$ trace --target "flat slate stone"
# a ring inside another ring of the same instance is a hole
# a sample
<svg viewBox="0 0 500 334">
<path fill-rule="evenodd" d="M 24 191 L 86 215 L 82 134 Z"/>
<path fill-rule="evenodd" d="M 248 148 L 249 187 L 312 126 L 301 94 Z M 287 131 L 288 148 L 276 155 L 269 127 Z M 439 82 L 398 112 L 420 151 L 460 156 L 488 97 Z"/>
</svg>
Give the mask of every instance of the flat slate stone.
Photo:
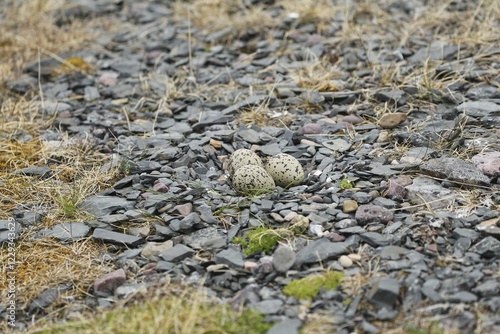
<svg viewBox="0 0 500 334">
<path fill-rule="evenodd" d="M 119 197 L 94 195 L 89 197 L 80 203 L 78 207 L 84 211 L 96 217 L 100 217 L 111 214 L 119 210 L 126 210 L 133 209 L 135 202 L 129 201 L 125 199 Z"/>
<path fill-rule="evenodd" d="M 299 330 L 302 324 L 301 320 L 296 318 L 290 319 L 291 318 L 286 318 L 269 329 L 266 334 L 299 334 Z"/>
<path fill-rule="evenodd" d="M 233 268 L 239 269 L 243 268 L 244 264 L 243 257 L 242 253 L 239 252 L 232 249 L 228 249 L 221 251 L 215 255 L 214 260 L 217 264 L 225 264 Z"/>
<path fill-rule="evenodd" d="M 438 158 L 436 159 L 432 159 L 424 163 L 420 166 L 420 170 L 425 173 L 433 176 L 467 184 L 488 185 L 490 184 L 490 179 L 478 170 L 476 166 L 472 163 L 458 158 Z"/>
<path fill-rule="evenodd" d="M 165 261 L 170 262 L 175 262 L 180 261 L 188 257 L 189 257 L 195 253 L 193 249 L 182 244 L 177 244 L 177 245 L 160 253 L 160 257 L 164 259 Z"/>
<path fill-rule="evenodd" d="M 48 229 L 41 230 L 39 233 L 39 236 L 48 237 L 52 237 L 58 239 L 62 241 L 71 241 L 83 238 L 87 236 L 90 228 L 87 224 L 79 222 L 64 222 L 56 225 Z"/>
<path fill-rule="evenodd" d="M 146 241 L 142 238 L 130 235 L 112 231 L 100 228 L 96 228 L 94 231 L 93 236 L 94 239 L 110 243 L 124 245 L 130 247 L 134 247 L 141 244 Z"/>
<path fill-rule="evenodd" d="M 384 307 L 388 309 L 393 309 L 399 296 L 401 284 L 397 279 L 389 278 L 381 278 L 375 283 L 369 293 L 368 298 L 369 302 L 379 307 Z"/>
<path fill-rule="evenodd" d="M 414 179 L 412 184 L 405 187 L 408 192 L 406 197 L 415 204 L 420 204 L 429 205 L 431 208 L 436 209 L 446 208 L 453 203 L 456 196 L 450 189 L 444 187 L 438 182 L 427 177 L 418 177 Z"/>
<path fill-rule="evenodd" d="M 294 266 L 299 268 L 304 264 L 308 264 L 331 259 L 338 256 L 348 253 L 347 247 L 343 242 L 339 242 L 333 243 L 329 239 L 325 238 L 321 238 L 312 242 L 298 252 L 296 256 L 296 260 Z"/>
</svg>

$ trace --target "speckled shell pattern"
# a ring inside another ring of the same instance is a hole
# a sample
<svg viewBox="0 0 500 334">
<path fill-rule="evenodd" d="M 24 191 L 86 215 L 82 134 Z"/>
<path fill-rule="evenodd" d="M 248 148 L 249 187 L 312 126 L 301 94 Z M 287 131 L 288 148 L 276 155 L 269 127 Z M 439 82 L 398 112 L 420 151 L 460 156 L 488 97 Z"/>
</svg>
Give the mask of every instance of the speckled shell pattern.
<svg viewBox="0 0 500 334">
<path fill-rule="evenodd" d="M 264 167 L 274 180 L 277 186 L 286 187 L 294 185 L 298 185 L 302 180 L 304 176 L 304 171 L 300 163 L 297 159 L 290 155 L 283 153 L 268 158 L 264 163 Z"/>
<path fill-rule="evenodd" d="M 238 149 L 233 153 L 229 159 L 228 164 L 228 168 L 227 168 L 229 175 L 233 176 L 240 167 L 247 165 L 253 165 L 262 167 L 263 165 L 262 161 L 258 155 L 254 152 L 248 149 Z"/>
<path fill-rule="evenodd" d="M 241 167 L 237 170 L 233 176 L 232 181 L 233 186 L 239 193 L 246 194 L 254 194 L 266 192 L 275 189 L 275 182 L 266 170 L 259 166 L 253 165 L 246 165 Z"/>
</svg>

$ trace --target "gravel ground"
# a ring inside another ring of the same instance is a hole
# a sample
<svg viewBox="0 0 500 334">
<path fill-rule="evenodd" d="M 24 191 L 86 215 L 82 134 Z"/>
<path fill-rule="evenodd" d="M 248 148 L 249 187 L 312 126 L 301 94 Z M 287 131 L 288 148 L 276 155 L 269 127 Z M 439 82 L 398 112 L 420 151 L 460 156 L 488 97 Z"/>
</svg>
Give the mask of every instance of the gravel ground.
<svg viewBox="0 0 500 334">
<path fill-rule="evenodd" d="M 253 10 L 254 19 L 223 27 L 215 26 L 214 11 L 206 13 L 207 27 L 200 26 L 194 13 L 191 21 L 183 19 L 177 4 L 167 1 L 76 1 L 58 12 L 60 25 L 87 17 L 107 16 L 121 22 L 117 32 L 100 34 L 95 42 L 79 51 L 61 55 L 65 59 L 81 59 L 90 69 L 88 75 L 78 71 L 53 75 L 59 61 L 49 58 L 26 65 L 23 76 L 6 84 L 11 91 L 23 94 L 36 87 L 40 77 L 44 98 L 38 112 L 54 116 L 53 126 L 40 136 L 53 144 L 76 139 L 111 158 L 102 170 L 118 167 L 123 176 L 109 189 L 84 199 L 78 207 L 96 218 L 80 222 L 67 221 L 39 231 L 36 237 L 49 236 L 66 243 L 90 236 L 106 244 L 116 270 L 96 280 L 85 303 L 103 308 L 167 279 L 192 285 L 201 284 L 213 295 L 236 308 L 245 305 L 266 315 L 266 319 L 277 323 L 268 333 L 297 333 L 307 319 L 322 314 L 337 333 L 371 333 L 402 332 L 403 324 L 437 323 L 442 330 L 460 333 L 500 333 L 500 211 L 500 141 L 499 40 L 493 45 L 458 44 L 430 24 L 417 31 L 405 30 L 426 15 L 427 1 L 401 1 L 353 2 L 351 24 L 361 27 L 383 13 L 386 20 L 381 27 L 354 37 L 355 28 L 345 33 L 346 12 L 339 12 L 328 21 L 304 18 L 272 1 L 241 1 L 235 13 Z M 306 173 L 302 184 L 254 197 L 238 196 L 224 168 L 226 159 L 238 148 L 250 148 L 262 157 L 286 153 L 299 160 Z M 300 300 L 282 290 L 290 281 L 324 273 L 328 270 L 344 273 L 342 283 L 333 289 L 322 288 L 311 300 Z M 48 289 L 25 308 L 19 326 L 51 304 L 64 285 Z M 261 226 L 274 230 L 273 246 L 252 251 L 248 244 L 251 233 Z M 14 212 L 17 230 L 27 229 L 38 216 L 26 208 Z M 460 13 L 479 6 L 480 1 L 453 1 L 443 10 L 460 18 Z M 14 172 L 35 177 L 50 177 L 50 167 L 32 166 Z M 7 240 L 7 227 L 2 227 L 0 239 Z"/>
</svg>

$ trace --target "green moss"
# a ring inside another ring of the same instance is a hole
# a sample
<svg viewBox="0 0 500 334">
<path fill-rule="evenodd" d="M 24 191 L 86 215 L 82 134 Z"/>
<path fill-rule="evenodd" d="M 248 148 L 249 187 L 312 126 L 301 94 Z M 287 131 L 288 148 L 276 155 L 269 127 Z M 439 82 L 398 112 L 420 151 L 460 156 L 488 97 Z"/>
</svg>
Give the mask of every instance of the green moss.
<svg viewBox="0 0 500 334">
<path fill-rule="evenodd" d="M 283 290 L 284 295 L 292 296 L 300 300 L 311 300 L 318 295 L 321 289 L 328 290 L 336 289 L 340 282 L 344 276 L 342 272 L 328 271 L 321 275 L 315 275 L 306 277 L 298 280 L 294 280 L 287 284 Z"/>
<path fill-rule="evenodd" d="M 65 333 L 119 333 L 123 334 L 142 333 L 147 334 L 160 333 L 175 334 L 188 333 L 211 334 L 254 334 L 266 333 L 274 323 L 264 322 L 265 316 L 248 308 L 241 312 L 236 312 L 226 305 L 215 304 L 200 300 L 196 295 L 189 298 L 178 297 L 158 299 L 151 301 L 143 301 L 133 306 L 117 308 L 106 312 L 95 318 L 89 318 L 78 321 L 69 321 L 62 323 L 49 325 L 31 332 L 34 333 L 52 334 Z"/>
<path fill-rule="evenodd" d="M 279 230 L 275 230 L 271 228 L 264 227 L 262 226 L 248 231 L 247 234 L 242 237 L 233 239 L 233 243 L 240 244 L 243 249 L 243 253 L 246 255 L 250 255 L 258 252 L 262 252 L 269 253 L 277 244 L 279 240 L 284 239 L 284 236 L 280 234 Z"/>
<path fill-rule="evenodd" d="M 351 189 L 353 188 L 353 184 L 349 179 L 345 178 L 340 181 L 339 188 L 343 190 L 347 189 Z"/>
</svg>

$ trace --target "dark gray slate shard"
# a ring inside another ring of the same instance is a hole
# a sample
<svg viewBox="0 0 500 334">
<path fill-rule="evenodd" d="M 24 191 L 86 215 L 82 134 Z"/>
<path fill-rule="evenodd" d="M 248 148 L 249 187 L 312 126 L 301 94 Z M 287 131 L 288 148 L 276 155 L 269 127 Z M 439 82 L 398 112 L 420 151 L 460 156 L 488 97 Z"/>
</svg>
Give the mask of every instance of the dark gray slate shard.
<svg viewBox="0 0 500 334">
<path fill-rule="evenodd" d="M 274 314 L 279 313 L 284 302 L 279 299 L 267 299 L 269 300 L 264 300 L 254 304 L 250 305 L 250 307 L 265 315 Z"/>
<path fill-rule="evenodd" d="M 500 125 L 500 105 L 492 102 L 486 101 L 470 101 L 460 104 L 456 109 L 460 112 L 466 113 L 465 115 L 479 119 L 483 126 L 490 127 L 495 127 Z"/>
<path fill-rule="evenodd" d="M 407 191 L 407 198 L 414 203 L 429 205 L 431 208 L 436 209 L 446 208 L 453 203 L 456 196 L 451 190 L 442 186 L 438 181 L 425 177 L 418 177 L 414 179 L 412 184 L 405 187 Z"/>
<path fill-rule="evenodd" d="M 61 241 L 70 241 L 77 240 L 83 238 L 87 236 L 90 230 L 90 228 L 87 224 L 79 222 L 64 222 L 56 225 L 48 229 L 41 230 L 38 235 L 42 237 L 50 237 L 58 239 Z"/>
<path fill-rule="evenodd" d="M 315 262 L 328 260 L 341 255 L 349 253 L 344 242 L 340 242 L 332 243 L 329 239 L 325 238 L 321 238 L 312 242 L 303 248 L 298 252 L 296 256 L 296 260 L 294 266 L 300 268 L 304 264 L 317 263 Z"/>
<path fill-rule="evenodd" d="M 298 334 L 300 328 L 302 324 L 301 320 L 296 318 L 290 319 L 291 318 L 286 318 L 269 329 L 266 334 Z"/>
<path fill-rule="evenodd" d="M 406 93 L 404 91 L 400 90 L 390 90 L 386 91 L 381 91 L 374 94 L 375 98 L 383 102 L 388 102 L 402 106 L 408 101 L 408 97 Z"/>
<path fill-rule="evenodd" d="M 36 176 L 41 178 L 46 179 L 52 176 L 53 172 L 50 168 L 46 166 L 40 167 L 35 166 L 31 166 L 18 170 L 17 170 L 13 173 L 18 174 L 20 174 L 28 176 Z"/>
<path fill-rule="evenodd" d="M 391 278 L 381 278 L 373 285 L 368 297 L 369 302 L 378 307 L 384 307 L 388 309 L 393 309 L 399 296 L 399 292 L 401 287 L 401 283 L 397 279 Z"/>
<path fill-rule="evenodd" d="M 376 247 L 377 246 L 386 246 L 391 244 L 394 243 L 394 239 L 393 235 L 388 235 L 382 234 L 375 232 L 365 232 L 367 233 L 360 234 L 360 236 L 361 240 L 367 243 L 372 246 Z"/>
<path fill-rule="evenodd" d="M 128 247 L 134 247 L 139 245 L 145 242 L 143 238 L 116 232 L 100 228 L 95 228 L 93 235 L 93 239 L 98 240 L 105 242 L 116 244 L 124 245 Z"/>
<path fill-rule="evenodd" d="M 478 242 L 469 249 L 470 252 L 474 252 L 479 254 L 482 256 L 487 258 L 500 257 L 500 241 L 494 238 L 494 237 L 489 236 L 485 238 Z"/>
<path fill-rule="evenodd" d="M 8 80 L 5 84 L 8 89 L 15 93 L 20 94 L 25 94 L 32 89 L 36 88 L 37 87 L 38 81 L 37 79 L 31 76 L 27 75 L 22 75 L 19 79 L 13 80 Z"/>
<path fill-rule="evenodd" d="M 169 226 L 172 230 L 177 232 L 180 231 L 188 231 L 196 227 L 196 225 L 200 224 L 201 220 L 199 215 L 195 212 L 192 212 L 185 217 L 181 220 L 177 220 L 172 222 Z"/>
<path fill-rule="evenodd" d="M 438 158 L 436 159 L 431 159 L 420 166 L 421 171 L 429 175 L 454 181 L 460 182 L 465 184 L 484 185 L 490 185 L 490 179 L 479 171 L 473 163 L 457 158 Z"/>
<path fill-rule="evenodd" d="M 164 259 L 165 261 L 170 262 L 175 262 L 180 261 L 186 258 L 191 256 L 195 253 L 193 249 L 182 244 L 177 244 L 177 245 L 160 253 L 160 257 Z"/>
<path fill-rule="evenodd" d="M 84 211 L 96 217 L 101 217 L 115 212 L 119 210 L 126 210 L 133 209 L 135 202 L 129 201 L 125 199 L 117 197 L 109 196 L 103 196 L 95 195 L 90 197 L 89 197 L 80 203 L 78 207 Z"/>
<path fill-rule="evenodd" d="M 407 249 L 402 247 L 391 245 L 383 247 L 380 253 L 380 257 L 383 259 L 392 260 L 398 260 L 404 257 L 410 251 Z"/>
<path fill-rule="evenodd" d="M 130 169 L 130 173 L 133 174 L 138 174 L 150 172 L 155 170 L 159 170 L 161 168 L 161 164 L 155 161 L 149 161 L 145 161 L 129 162 Z"/>
<path fill-rule="evenodd" d="M 238 269 L 242 269 L 244 265 L 243 257 L 242 253 L 239 252 L 232 249 L 227 249 L 220 252 L 215 255 L 214 260 L 217 264 L 225 264 L 232 268 Z"/>
<path fill-rule="evenodd" d="M 278 272 L 285 273 L 294 265 L 296 258 L 296 254 L 289 246 L 279 245 L 273 254 L 272 262 L 274 269 Z"/>
<path fill-rule="evenodd" d="M 28 312 L 31 314 L 35 314 L 41 312 L 50 305 L 55 302 L 58 297 L 62 294 L 70 290 L 72 286 L 72 283 L 64 283 L 54 287 L 45 290 L 32 301 L 28 308 Z"/>
<path fill-rule="evenodd" d="M 215 227 L 208 227 L 196 231 L 185 236 L 184 237 L 183 242 L 189 246 L 194 249 L 202 249 L 206 245 L 212 243 L 217 239 L 224 236 L 222 232 Z"/>
<path fill-rule="evenodd" d="M 447 43 L 443 41 L 434 41 L 427 47 L 423 47 L 418 50 L 414 55 L 409 58 L 409 60 L 416 63 L 420 63 L 426 61 L 427 59 L 434 60 L 440 60 L 451 59 L 459 49 L 456 45 L 452 45 Z"/>
</svg>

